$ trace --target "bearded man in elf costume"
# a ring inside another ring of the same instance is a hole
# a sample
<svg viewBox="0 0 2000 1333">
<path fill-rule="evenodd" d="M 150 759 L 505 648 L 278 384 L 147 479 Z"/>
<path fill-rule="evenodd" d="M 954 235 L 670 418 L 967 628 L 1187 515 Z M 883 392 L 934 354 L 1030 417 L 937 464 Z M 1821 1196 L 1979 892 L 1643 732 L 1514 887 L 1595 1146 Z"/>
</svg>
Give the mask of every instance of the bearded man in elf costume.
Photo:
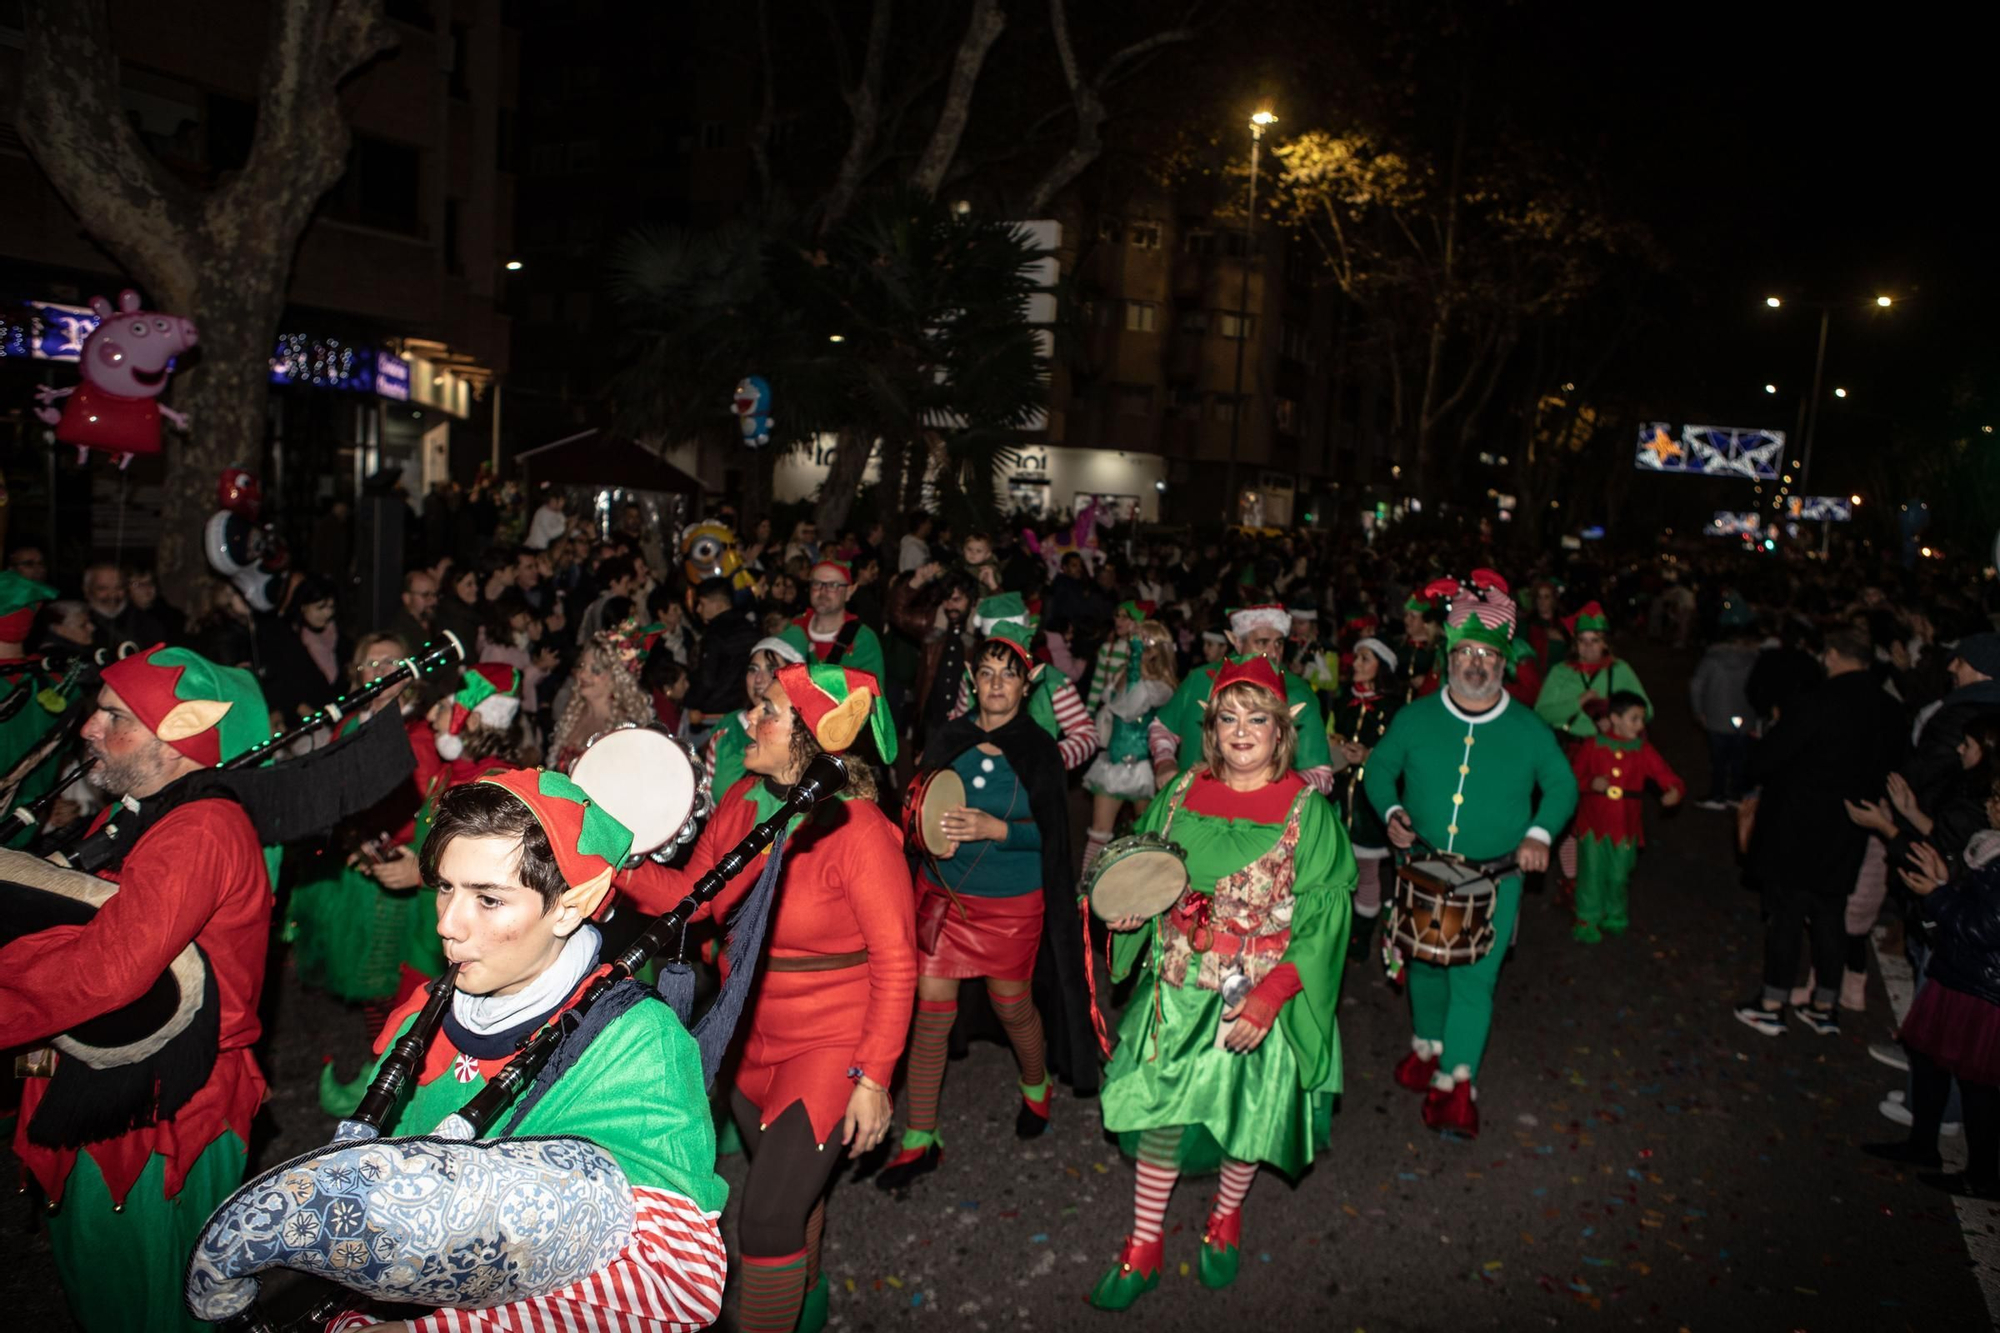
<svg viewBox="0 0 2000 1333">
<path fill-rule="evenodd" d="M 430 1134 L 480 1092 L 527 1038 L 566 1013 L 600 969 L 604 942 L 590 921 L 631 849 L 633 835 L 566 776 L 546 769 L 513 769 L 455 786 L 441 796 L 421 856 L 423 879 L 434 888 L 435 930 L 457 971 L 450 1008 L 416 1075 L 414 1089 L 388 1132 L 401 1136 Z M 671 1007 L 650 987 L 629 979 L 597 1001 L 567 1043 L 583 1040 L 582 1050 L 554 1081 L 525 1095 L 489 1137 L 577 1136 L 602 1148 L 622 1171 L 635 1211 L 629 1239 L 606 1266 L 557 1290 L 485 1309 L 444 1308 L 399 1326 L 414 1333 L 553 1328 L 655 1333 L 705 1328 L 718 1317 L 727 1267 L 718 1223 L 728 1187 L 714 1172 L 715 1144 L 700 1049 Z M 429 995 L 420 990 L 391 1015 L 375 1046 L 383 1055 L 412 1023 Z M 329 1326 L 344 1332 L 378 1322 L 366 1312 L 346 1315 Z M 550 1228 L 577 1244 L 552 1217 Z"/>
<path fill-rule="evenodd" d="M 13 807 L 25 806 L 44 796 L 59 776 L 67 758 L 60 745 L 18 775 L 12 772 L 40 745 L 76 694 L 74 675 L 50 675 L 25 649 L 38 608 L 58 595 L 55 590 L 8 569 L 0 572 L 0 776 L 0 791 Z M 35 838 L 39 830 L 17 825 L 0 833 L 0 845 L 22 847 Z M 10 794 L 6 792 L 6 782 L 14 783 Z"/>
<path fill-rule="evenodd" d="M 1546 869 L 1553 833 L 1568 823 L 1577 805 L 1577 787 L 1568 762 L 1550 729 L 1503 690 L 1504 672 L 1511 658 L 1516 608 L 1496 574 L 1475 569 L 1467 587 L 1446 579 L 1430 586 L 1448 600 L 1445 647 L 1448 677 L 1445 689 L 1404 706 L 1370 756 L 1362 787 L 1373 806 L 1383 814 L 1391 846 L 1407 851 L 1420 837 L 1432 850 L 1497 874 L 1491 949 L 1476 961 L 1445 966 L 1412 959 L 1407 968 L 1413 1028 L 1412 1051 L 1394 1070 L 1400 1086 L 1425 1093 L 1422 1118 L 1429 1127 L 1476 1137 L 1479 1121 L 1475 1084 L 1490 1031 L 1494 990 L 1521 905 L 1521 873 Z"/>
<path fill-rule="evenodd" d="M 1214 677 L 1204 717 L 1202 760 L 1153 801 L 1138 825 L 1183 849 L 1190 885 L 1160 917 L 1112 920 L 1112 978 L 1120 981 L 1139 965 L 1144 971 L 1123 1016 L 1102 1096 L 1103 1123 L 1138 1160 L 1133 1223 L 1117 1263 L 1100 1278 L 1089 1299 L 1100 1309 L 1123 1310 L 1158 1284 L 1164 1260 L 1163 1220 L 1172 1191 L 1182 1173 L 1220 1170 L 1220 1184 L 1200 1242 L 1199 1277 L 1211 1289 L 1231 1285 L 1241 1264 L 1243 1205 L 1261 1163 L 1296 1179 L 1324 1145 L 1342 1073 L 1336 1013 L 1357 870 L 1337 814 L 1290 762 L 1308 705 L 1285 700 L 1283 683 L 1266 657 L 1232 658 Z"/>
<path fill-rule="evenodd" d="M 1323 794 L 1331 792 L 1336 775 L 1326 734 L 1324 714 L 1316 692 L 1306 680 L 1281 667 L 1292 623 L 1291 615 L 1282 605 L 1266 604 L 1229 610 L 1228 640 L 1233 654 L 1265 657 L 1280 676 L 1288 705 L 1296 706 L 1298 741 L 1292 767 L 1308 785 Z M 1193 669 L 1149 725 L 1149 743 L 1159 787 L 1164 788 L 1176 775 L 1201 760 L 1205 707 L 1223 663 L 1211 663 Z"/>
<path fill-rule="evenodd" d="M 1566 745 L 1573 747 L 1591 740 L 1604 728 L 1610 695 L 1618 691 L 1631 691 L 1645 701 L 1645 719 L 1650 722 L 1654 711 L 1640 678 L 1629 664 L 1613 656 L 1608 647 L 1608 616 L 1594 599 L 1562 621 L 1571 645 L 1571 656 L 1550 670 L 1534 703 L 1535 712 L 1556 731 Z M 1558 850 L 1563 893 L 1573 893 L 1578 874 L 1577 847 L 1574 836 L 1564 838 Z"/>
<path fill-rule="evenodd" d="M 48 1123 L 36 1114 L 51 1084 L 35 1076 L 24 1085 L 13 1150 L 49 1200 L 48 1228 L 57 1270 L 76 1321 L 87 1330 L 198 1328 L 180 1308 L 180 1276 L 203 1221 L 241 1181 L 250 1126 L 267 1086 L 253 1056 L 273 901 L 265 857 L 248 814 L 231 799 L 202 797 L 172 808 L 143 831 L 119 862 L 98 874 L 118 887 L 86 924 L 58 926 L 20 937 L 0 949 L 0 1048 L 30 1048 L 140 999 L 192 944 L 205 957 L 209 986 L 196 1026 L 216 1022 L 200 1043 L 212 1065 L 194 1093 L 170 1104 L 163 1089 L 176 1074 L 142 1065 L 138 1084 L 118 1079 L 90 1109 L 93 1128 Z M 92 783 L 122 799 L 97 819 L 163 799 L 175 782 L 241 754 L 266 738 L 269 718 L 260 688 L 248 671 L 218 665 L 188 650 L 157 645 L 105 667 L 96 708 L 83 727 Z M 38 1073 L 49 1073 L 68 1056 L 37 1050 L 29 1056 Z"/>
<path fill-rule="evenodd" d="M 1041 671 L 1033 681 L 1024 706 L 1030 717 L 1056 740 L 1064 771 L 1076 771 L 1088 762 L 1099 747 L 1095 724 L 1073 685 L 1057 671 Z M 1033 641 L 1038 619 L 1030 613 L 1019 593 L 1003 593 L 981 599 L 974 611 L 973 627 L 982 639 L 993 636 L 1001 624 L 1017 626 L 1024 643 Z M 972 668 L 968 666 L 961 684 L 958 701 L 950 715 L 953 720 L 969 713 L 973 700 Z"/>
</svg>

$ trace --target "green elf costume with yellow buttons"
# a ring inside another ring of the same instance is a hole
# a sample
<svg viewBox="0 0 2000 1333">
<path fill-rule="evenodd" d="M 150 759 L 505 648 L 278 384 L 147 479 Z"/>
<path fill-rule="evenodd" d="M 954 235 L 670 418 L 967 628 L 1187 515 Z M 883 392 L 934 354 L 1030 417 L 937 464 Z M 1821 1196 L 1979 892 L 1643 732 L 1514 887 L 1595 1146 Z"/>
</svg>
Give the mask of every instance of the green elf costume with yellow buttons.
<svg viewBox="0 0 2000 1333">
<path fill-rule="evenodd" d="M 1425 590 L 1449 598 L 1444 651 L 1447 666 L 1458 649 L 1483 650 L 1494 695 L 1470 708 L 1447 687 L 1405 705 L 1371 754 L 1363 782 L 1364 792 L 1392 830 L 1400 813 L 1435 853 L 1420 846 L 1414 856 L 1440 854 L 1494 867 L 1511 861 L 1525 839 L 1548 845 L 1576 810 L 1577 788 L 1568 763 L 1550 727 L 1500 688 L 1512 650 L 1516 611 L 1503 580 L 1489 570 L 1474 570 L 1468 587 L 1442 579 Z M 1412 959 L 1407 968 L 1413 1027 L 1412 1051 L 1394 1071 L 1402 1087 L 1427 1093 L 1422 1114 L 1429 1127 L 1477 1136 L 1478 1111 L 1473 1088 L 1490 1032 L 1494 990 L 1521 905 L 1521 875 L 1512 871 L 1497 878 L 1492 948 L 1476 961 L 1445 966 Z"/>
</svg>

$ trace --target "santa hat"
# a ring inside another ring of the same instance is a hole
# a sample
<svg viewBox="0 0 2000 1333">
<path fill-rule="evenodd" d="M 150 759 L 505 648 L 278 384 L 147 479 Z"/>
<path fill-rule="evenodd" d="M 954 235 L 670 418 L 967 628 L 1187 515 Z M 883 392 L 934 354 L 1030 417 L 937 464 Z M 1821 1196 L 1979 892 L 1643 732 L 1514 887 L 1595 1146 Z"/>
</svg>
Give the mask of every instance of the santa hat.
<svg viewBox="0 0 2000 1333">
<path fill-rule="evenodd" d="M 1463 642 L 1475 642 L 1498 650 L 1502 657 L 1511 661 L 1513 636 L 1517 618 L 1517 607 L 1509 594 L 1507 582 L 1493 570 L 1474 569 L 1464 584 L 1450 577 L 1435 580 L 1424 589 L 1425 597 L 1442 600 L 1449 606 L 1445 617 L 1447 652 Z"/>
<path fill-rule="evenodd" d="M 1598 602 L 1592 599 L 1562 621 L 1571 638 L 1583 632 L 1595 632 L 1607 635 L 1609 628 L 1608 617 Z"/>
<path fill-rule="evenodd" d="M 1293 615 L 1282 606 L 1277 604 L 1261 604 L 1231 609 L 1227 614 L 1231 632 L 1240 640 L 1252 631 L 1262 628 L 1272 629 L 1283 635 L 1290 634 Z"/>
<path fill-rule="evenodd" d="M 218 766 L 261 743 L 269 735 L 269 717 L 261 689 L 250 671 L 219 665 L 190 650 L 157 644 L 103 668 L 102 682 L 122 699 L 143 725 L 186 757 L 206 767 Z"/>
<path fill-rule="evenodd" d="M 527 806 L 546 836 L 562 876 L 569 887 L 562 900 L 587 918 L 595 911 L 609 889 L 612 878 L 631 851 L 633 834 L 571 779 L 557 771 L 542 769 L 518 769 L 481 777 L 479 781 L 505 789 Z"/>
<path fill-rule="evenodd" d="M 1032 629 L 1035 623 L 1020 593 L 1010 592 L 983 597 L 974 609 L 973 624 L 975 631 L 982 635 L 990 635 L 996 625 L 1005 622 L 1015 622 Z"/>
<path fill-rule="evenodd" d="M 853 583 L 852 569 L 848 563 L 830 558 L 821 560 L 813 566 L 810 572 L 810 580 L 815 582 L 836 580 L 850 587 Z"/>
<path fill-rule="evenodd" d="M 436 748 L 441 758 L 449 761 L 459 759 L 465 750 L 461 734 L 469 717 L 477 715 L 484 725 L 494 730 L 504 730 L 512 724 L 520 710 L 521 672 L 505 663 L 480 663 L 466 669 L 461 685 L 453 697 L 446 733 L 436 737 Z"/>
<path fill-rule="evenodd" d="M 786 664 L 799 664 L 806 660 L 807 654 L 797 641 L 802 635 L 796 626 L 789 626 L 783 635 L 764 637 L 754 644 L 751 653 L 752 658 L 759 652 L 770 652 Z"/>
<path fill-rule="evenodd" d="M 1399 663 L 1397 655 L 1380 639 L 1371 636 L 1358 639 L 1354 645 L 1353 652 L 1358 653 L 1364 650 L 1371 652 L 1379 659 L 1388 671 L 1393 672 L 1398 669 Z"/>
<path fill-rule="evenodd" d="M 1226 635 L 1219 631 L 1206 630 L 1202 632 L 1202 637 L 1205 642 L 1212 642 L 1220 644 L 1227 644 Z"/>
<path fill-rule="evenodd" d="M 872 731 L 879 755 L 886 764 L 894 761 L 897 751 L 893 725 L 889 721 L 879 681 L 872 673 L 818 662 L 783 666 L 776 677 L 821 749 L 831 753 L 844 752 L 855 742 L 865 724 Z"/>
<path fill-rule="evenodd" d="M 29 635 L 36 612 L 42 603 L 56 598 L 57 590 L 11 571 L 0 571 L 0 642 L 24 643 Z"/>
</svg>

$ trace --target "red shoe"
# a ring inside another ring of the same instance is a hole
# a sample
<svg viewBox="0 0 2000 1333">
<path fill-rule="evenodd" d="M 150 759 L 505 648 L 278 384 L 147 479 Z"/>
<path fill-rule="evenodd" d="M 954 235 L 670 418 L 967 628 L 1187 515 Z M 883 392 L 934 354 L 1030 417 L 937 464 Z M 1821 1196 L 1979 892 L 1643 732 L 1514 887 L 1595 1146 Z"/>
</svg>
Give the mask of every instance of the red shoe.
<svg viewBox="0 0 2000 1333">
<path fill-rule="evenodd" d="M 1426 1127 L 1435 1130 L 1440 1129 L 1440 1119 L 1443 1109 L 1451 1094 L 1448 1091 L 1432 1088 L 1426 1092 L 1421 1109 L 1422 1120 Z"/>
<path fill-rule="evenodd" d="M 1479 1113 L 1477 1104 L 1472 1095 L 1472 1084 L 1461 1080 L 1448 1092 L 1432 1094 L 1439 1099 L 1434 1111 L 1430 1098 L 1426 1098 L 1425 1115 L 1426 1123 L 1439 1132 L 1450 1132 L 1469 1138 L 1477 1138 L 1479 1130 Z"/>
<path fill-rule="evenodd" d="M 1431 1088 L 1432 1078 L 1438 1068 L 1438 1056 L 1424 1057 L 1413 1050 L 1398 1063 L 1394 1070 L 1394 1077 L 1399 1086 L 1414 1092 L 1425 1092 Z"/>
</svg>

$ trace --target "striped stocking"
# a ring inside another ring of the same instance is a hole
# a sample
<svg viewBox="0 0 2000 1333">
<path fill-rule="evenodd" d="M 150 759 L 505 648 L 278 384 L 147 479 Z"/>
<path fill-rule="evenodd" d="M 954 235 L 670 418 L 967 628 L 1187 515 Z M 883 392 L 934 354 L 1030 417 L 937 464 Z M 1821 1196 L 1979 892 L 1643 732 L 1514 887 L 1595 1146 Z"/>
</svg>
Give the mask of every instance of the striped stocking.
<svg viewBox="0 0 2000 1333">
<path fill-rule="evenodd" d="M 988 995 L 993 1010 L 1005 1029 L 1016 1056 L 1020 1071 L 1020 1081 L 1024 1088 L 1042 1088 L 1046 1081 L 1045 1050 L 1043 1027 L 1029 991 L 1025 989 L 1015 994 L 1003 994 L 989 983 Z"/>
<path fill-rule="evenodd" d="M 1255 1179 L 1258 1169 L 1258 1163 L 1226 1158 L 1222 1167 L 1219 1187 L 1213 1210 L 1215 1214 L 1222 1215 L 1237 1211 L 1241 1206 Z"/>
<path fill-rule="evenodd" d="M 1577 841 L 1573 836 L 1564 838 L 1559 848 L 1558 855 L 1561 872 L 1566 879 L 1573 881 L 1577 878 Z"/>
<path fill-rule="evenodd" d="M 908 1103 L 905 1130 L 933 1135 L 938 1122 L 938 1106 L 945 1069 L 949 1036 L 957 1011 L 956 1000 L 937 1001 L 919 1000 L 908 1050 L 908 1064 L 905 1090 Z"/>
<path fill-rule="evenodd" d="M 1079 884 L 1087 881 L 1093 865 L 1108 844 L 1112 837 L 1112 831 L 1092 828 L 1087 831 L 1086 840 L 1086 850 L 1079 873 Z"/>
<path fill-rule="evenodd" d="M 806 1289 L 807 1255 L 803 1252 L 774 1258 L 741 1256 L 740 1289 L 736 1327 L 739 1333 L 794 1333 Z"/>
<path fill-rule="evenodd" d="M 822 1250 L 826 1213 L 826 1198 L 822 1195 L 808 1215 L 805 1227 L 806 1257 L 805 1290 L 809 1291 L 818 1283 L 822 1265 Z"/>
<path fill-rule="evenodd" d="M 1179 1172 L 1177 1157 L 1182 1131 L 1179 1125 L 1144 1131 L 1140 1137 L 1135 1194 L 1135 1209 L 1132 1239 L 1141 1244 L 1159 1240 L 1163 1232 L 1164 1218 Z"/>
</svg>

